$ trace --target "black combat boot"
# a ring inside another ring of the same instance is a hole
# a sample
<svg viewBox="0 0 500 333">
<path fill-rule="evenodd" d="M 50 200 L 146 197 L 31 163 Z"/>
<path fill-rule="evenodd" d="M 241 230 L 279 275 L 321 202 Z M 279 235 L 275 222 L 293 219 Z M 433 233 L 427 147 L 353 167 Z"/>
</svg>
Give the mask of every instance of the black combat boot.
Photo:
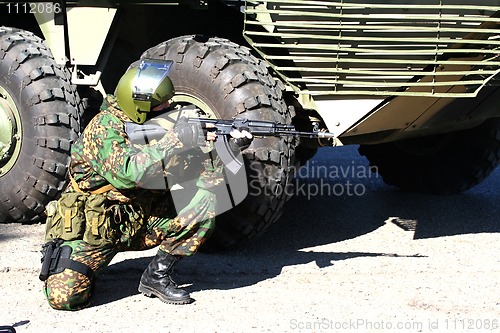
<svg viewBox="0 0 500 333">
<path fill-rule="evenodd" d="M 149 297 L 157 297 L 165 303 L 176 304 L 187 304 L 194 301 L 186 291 L 179 288 L 171 278 L 170 274 L 174 265 L 180 258 L 159 250 L 157 254 L 150 263 L 142 275 L 138 289 L 139 292 Z"/>
</svg>

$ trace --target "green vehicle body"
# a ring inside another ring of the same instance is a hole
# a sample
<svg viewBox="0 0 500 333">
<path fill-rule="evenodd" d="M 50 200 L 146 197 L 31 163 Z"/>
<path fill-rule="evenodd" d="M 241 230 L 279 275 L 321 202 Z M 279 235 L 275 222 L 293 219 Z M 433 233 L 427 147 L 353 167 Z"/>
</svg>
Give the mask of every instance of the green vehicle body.
<svg viewBox="0 0 500 333">
<path fill-rule="evenodd" d="M 167 40 L 181 36 L 196 35 L 223 38 L 245 48 L 256 58 L 267 66 L 271 77 L 282 84 L 287 106 L 293 108 L 293 124 L 302 129 L 316 128 L 334 133 L 338 139 L 320 144 L 337 145 L 357 144 L 374 165 L 384 165 L 380 150 L 392 145 L 398 149 L 393 154 L 406 153 L 415 156 L 422 150 L 423 139 L 433 138 L 429 146 L 435 146 L 451 134 L 462 133 L 454 142 L 466 142 L 480 132 L 477 128 L 487 123 L 488 131 L 496 131 L 497 125 L 490 125 L 500 115 L 498 81 L 500 66 L 500 1 L 448 0 L 327 0 L 167 1 L 88 1 L 33 2 L 0 2 L 1 25 L 30 31 L 45 41 L 58 65 L 66 69 L 80 96 L 88 101 L 87 119 L 92 113 L 92 101 L 107 93 L 112 93 L 121 73 L 147 50 Z M 0 84 L 0 143 L 1 177 L 14 166 L 20 148 L 16 143 L 22 135 L 21 112 Z M 495 168 L 498 161 L 498 146 L 496 142 L 484 149 L 494 155 L 476 178 L 455 188 L 429 192 L 461 192 L 481 181 Z M 299 144 L 302 164 L 320 146 L 317 142 L 304 141 Z M 260 232 L 281 214 L 276 213 L 259 227 L 245 233 L 236 242 Z M 389 182 L 404 189 L 407 184 L 392 177 L 387 170 Z M 35 213 L 16 220 L 29 220 L 41 215 Z M 179 98 L 184 102 L 193 102 L 193 97 Z M 13 220 L 4 213 L 5 221 Z M 198 105 L 209 105 L 200 100 Z"/>
</svg>

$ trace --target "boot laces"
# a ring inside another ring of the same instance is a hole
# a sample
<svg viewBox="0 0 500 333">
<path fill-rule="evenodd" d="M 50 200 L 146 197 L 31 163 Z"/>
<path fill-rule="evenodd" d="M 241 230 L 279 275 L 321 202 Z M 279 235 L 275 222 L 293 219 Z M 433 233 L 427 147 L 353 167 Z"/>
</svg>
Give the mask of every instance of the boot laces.
<svg viewBox="0 0 500 333">
<path fill-rule="evenodd" d="M 178 284 L 174 281 L 170 275 L 168 275 L 168 279 L 170 283 L 174 288 L 178 288 Z"/>
</svg>

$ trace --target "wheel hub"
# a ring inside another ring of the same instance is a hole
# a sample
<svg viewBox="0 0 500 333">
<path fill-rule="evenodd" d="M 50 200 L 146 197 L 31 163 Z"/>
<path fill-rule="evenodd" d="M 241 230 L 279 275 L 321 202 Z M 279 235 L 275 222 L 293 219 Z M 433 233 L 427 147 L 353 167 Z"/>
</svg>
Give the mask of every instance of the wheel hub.
<svg viewBox="0 0 500 333">
<path fill-rule="evenodd" d="M 18 109 L 12 97 L 4 88 L 0 86 L 0 176 L 9 171 L 15 163 L 20 151 L 20 123 L 21 125 Z"/>
</svg>

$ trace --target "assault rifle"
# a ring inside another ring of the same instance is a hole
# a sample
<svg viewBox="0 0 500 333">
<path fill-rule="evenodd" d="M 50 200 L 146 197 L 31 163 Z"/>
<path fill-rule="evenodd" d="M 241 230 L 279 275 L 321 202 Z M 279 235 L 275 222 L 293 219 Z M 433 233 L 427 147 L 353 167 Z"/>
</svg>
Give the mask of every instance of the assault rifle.
<svg viewBox="0 0 500 333">
<path fill-rule="evenodd" d="M 243 164 L 241 160 L 237 159 L 236 153 L 231 150 L 228 145 L 228 136 L 230 136 L 231 131 L 245 129 L 255 137 L 261 137 L 272 136 L 276 137 L 283 136 L 291 136 L 308 138 L 329 139 L 334 139 L 335 135 L 329 132 L 315 131 L 308 132 L 304 131 L 297 131 L 293 125 L 283 124 L 278 122 L 255 120 L 244 118 L 236 118 L 229 120 L 225 119 L 195 118 L 188 118 L 188 122 L 200 124 L 201 128 L 208 131 L 214 131 L 218 136 L 217 140 L 214 142 L 214 146 L 220 158 L 225 165 L 232 173 L 236 174 Z M 149 121 L 141 125 L 135 123 L 127 122 L 125 129 L 132 143 L 148 143 L 154 140 L 159 140 L 165 135 L 168 130 L 154 122 Z M 213 124 L 213 128 L 207 128 L 206 124 Z"/>
<path fill-rule="evenodd" d="M 201 124 L 202 128 L 206 128 L 206 124 L 213 124 L 215 133 L 218 135 L 230 135 L 231 131 L 235 129 L 244 129 L 251 133 L 254 137 L 279 136 L 290 136 L 325 139 L 331 139 L 335 138 L 333 133 L 317 131 L 311 132 L 297 131 L 293 125 L 284 124 L 276 122 L 256 120 L 252 120 L 245 118 L 235 118 L 230 120 L 205 118 L 188 118 L 188 122 Z"/>
</svg>

